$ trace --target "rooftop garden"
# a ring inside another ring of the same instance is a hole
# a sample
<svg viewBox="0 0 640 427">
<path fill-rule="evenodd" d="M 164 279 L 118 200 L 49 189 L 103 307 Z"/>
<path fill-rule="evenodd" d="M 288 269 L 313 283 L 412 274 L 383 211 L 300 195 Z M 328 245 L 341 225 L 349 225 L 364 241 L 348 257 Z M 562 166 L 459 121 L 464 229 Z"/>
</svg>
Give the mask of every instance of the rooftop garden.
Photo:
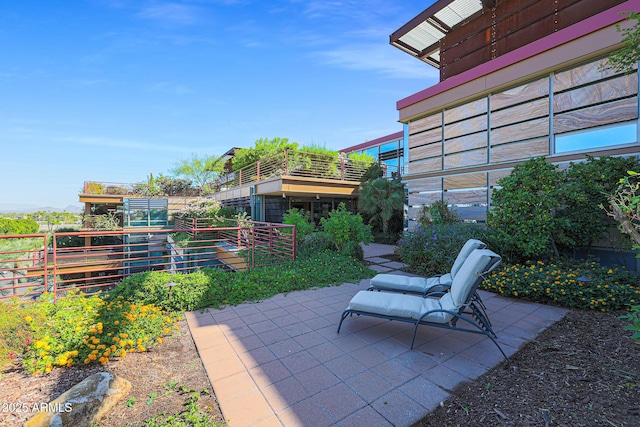
<svg viewBox="0 0 640 427">
<path fill-rule="evenodd" d="M 226 164 L 228 159 L 223 156 L 194 155 L 189 159 L 179 161 L 167 174 L 148 175 L 146 180 L 135 183 L 118 183 L 86 181 L 80 193 L 98 195 L 134 195 L 144 197 L 169 196 L 189 196 L 208 195 L 223 188 L 227 188 L 275 176 L 292 175 L 318 178 L 358 181 L 375 160 L 371 156 L 354 153 L 344 157 L 340 152 L 317 145 L 300 145 L 285 138 L 277 138 L 269 139 L 263 138 L 256 141 L 253 147 L 236 149 L 230 165 Z"/>
</svg>

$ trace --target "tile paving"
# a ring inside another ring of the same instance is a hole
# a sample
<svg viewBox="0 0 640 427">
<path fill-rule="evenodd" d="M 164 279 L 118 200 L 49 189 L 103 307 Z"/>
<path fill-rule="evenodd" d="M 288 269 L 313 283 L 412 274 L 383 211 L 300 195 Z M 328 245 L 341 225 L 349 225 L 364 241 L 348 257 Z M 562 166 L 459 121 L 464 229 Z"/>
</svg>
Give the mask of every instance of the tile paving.
<svg viewBox="0 0 640 427">
<path fill-rule="evenodd" d="M 339 335 L 336 331 L 341 314 L 357 291 L 367 288 L 369 281 L 364 280 L 359 283 L 281 294 L 259 303 L 249 303 L 221 310 L 211 309 L 187 313 L 187 320 L 199 353 L 229 426 L 408 426 L 428 414 L 461 382 L 475 379 L 490 369 L 504 362 L 497 348 L 484 336 L 425 327 L 419 327 L 414 350 L 409 349 L 412 331 L 411 324 L 367 317 L 353 317 L 345 320 Z M 506 298 L 480 291 L 501 345 L 508 356 L 566 314 L 566 310 Z M 402 266 L 383 257 L 393 252 L 393 246 L 372 244 L 364 247 L 366 259 L 390 272 Z"/>
</svg>

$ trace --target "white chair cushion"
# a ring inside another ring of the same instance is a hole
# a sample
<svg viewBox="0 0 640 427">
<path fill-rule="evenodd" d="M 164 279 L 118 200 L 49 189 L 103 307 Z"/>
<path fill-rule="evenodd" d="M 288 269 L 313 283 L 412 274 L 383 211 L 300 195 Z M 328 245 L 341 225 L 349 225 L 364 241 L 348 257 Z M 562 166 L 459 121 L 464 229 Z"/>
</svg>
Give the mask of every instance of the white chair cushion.
<svg viewBox="0 0 640 427">
<path fill-rule="evenodd" d="M 451 283 L 469 255 L 476 249 L 483 249 L 487 246 L 481 241 L 476 239 L 469 239 L 463 246 L 457 256 L 451 269 L 451 280 L 448 282 Z"/>
<path fill-rule="evenodd" d="M 425 292 L 425 290 L 433 286 L 441 284 L 442 282 L 440 277 L 432 277 L 428 278 L 420 277 L 413 277 L 395 274 L 379 274 L 370 280 L 371 286 L 388 289 L 402 291 L 407 291 L 421 293 Z"/>
<path fill-rule="evenodd" d="M 451 300 L 455 310 L 465 304 L 467 299 L 470 298 L 470 292 L 472 287 L 481 274 L 486 271 L 493 258 L 497 256 L 494 252 L 487 249 L 479 249 L 473 251 L 455 276 L 450 289 Z"/>
<path fill-rule="evenodd" d="M 351 300 L 347 309 L 355 311 L 359 311 L 391 317 L 395 317 L 418 320 L 422 314 L 432 310 L 437 310 L 441 308 L 440 301 L 444 299 L 448 301 L 448 305 L 452 305 L 449 300 L 448 294 L 444 297 L 440 299 L 423 298 L 419 296 L 409 295 L 394 293 L 385 293 L 365 291 L 359 291 Z M 428 315 L 424 320 L 440 323 L 446 323 L 451 319 L 452 315 L 440 312 L 436 312 Z"/>
</svg>

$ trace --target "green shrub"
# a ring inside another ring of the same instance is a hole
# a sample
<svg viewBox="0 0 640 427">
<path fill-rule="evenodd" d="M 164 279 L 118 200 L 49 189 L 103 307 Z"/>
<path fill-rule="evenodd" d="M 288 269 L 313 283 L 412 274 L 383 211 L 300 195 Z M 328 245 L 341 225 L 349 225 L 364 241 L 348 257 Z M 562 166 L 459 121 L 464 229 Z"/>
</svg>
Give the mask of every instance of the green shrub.
<svg viewBox="0 0 640 427">
<path fill-rule="evenodd" d="M 449 208 L 448 204 L 444 201 L 440 200 L 429 205 L 423 207 L 418 219 L 418 223 L 423 226 L 436 225 L 448 225 L 460 223 L 463 221 L 456 211 Z"/>
<path fill-rule="evenodd" d="M 113 296 L 122 296 L 125 300 L 141 304 L 152 304 L 168 311 L 190 311 L 201 307 L 201 301 L 205 299 L 209 291 L 211 276 L 200 271 L 188 274 L 162 272 L 158 271 L 151 271 L 133 275 L 126 278 L 109 293 Z M 168 283 L 174 283 L 174 286 L 167 286 Z"/>
<path fill-rule="evenodd" d="M 165 176 L 160 176 L 155 180 L 155 184 L 159 187 L 163 194 L 169 196 L 190 196 L 198 194 L 198 190 L 192 187 L 192 181 L 188 179 L 182 178 L 173 178 Z"/>
<path fill-rule="evenodd" d="M 412 272 L 426 276 L 431 276 L 449 272 L 460 250 L 468 239 L 477 238 L 482 240 L 484 227 L 472 224 L 456 224 L 425 227 L 419 227 L 415 232 L 411 232 L 402 237 L 398 243 L 397 253 L 403 262 L 409 265 Z"/>
<path fill-rule="evenodd" d="M 89 194 L 104 194 L 105 192 L 104 186 L 102 184 L 94 182 L 88 182 L 86 186 L 86 193 Z"/>
<path fill-rule="evenodd" d="M 563 194 L 564 173 L 559 171 L 556 165 L 547 162 L 543 157 L 528 160 L 514 168 L 510 175 L 501 179 L 498 183 L 503 188 L 495 189 L 492 194 L 492 209 L 487 214 L 487 224 L 500 241 L 508 242 L 508 246 L 516 249 L 519 260 L 540 259 L 559 255 L 555 242 L 562 242 L 563 235 L 562 231 L 568 226 L 568 221 L 556 215 L 557 209 L 564 205 Z"/>
<path fill-rule="evenodd" d="M 363 261 L 364 257 L 364 250 L 360 244 L 356 242 L 348 242 L 344 248 L 342 249 L 341 253 L 347 256 Z"/>
<path fill-rule="evenodd" d="M 375 243 L 391 245 L 396 245 L 400 237 L 400 233 L 386 233 L 373 231 L 373 240 Z"/>
<path fill-rule="evenodd" d="M 572 163 L 567 171 L 567 181 L 564 187 L 566 205 L 556 213 L 562 218 L 566 219 L 567 227 L 562 231 L 566 237 L 560 242 L 563 250 L 574 251 L 580 248 L 590 248 L 593 243 L 600 241 L 605 234 L 612 226 L 601 206 L 606 205 L 608 196 L 614 192 L 618 186 L 620 178 L 626 175 L 627 171 L 639 169 L 638 160 L 635 156 L 630 158 L 604 156 L 599 158 L 588 156 L 586 162 Z"/>
<path fill-rule="evenodd" d="M 298 257 L 305 257 L 311 255 L 315 253 L 319 253 L 328 250 L 335 250 L 335 244 L 331 240 L 327 234 L 323 232 L 315 232 L 308 235 L 303 239 L 298 248 Z"/>
<path fill-rule="evenodd" d="M 218 210 L 218 215 L 219 217 L 228 219 L 233 218 L 237 215 L 236 209 L 233 207 L 228 206 L 226 207 L 221 207 L 219 211 Z"/>
<path fill-rule="evenodd" d="M 214 307 L 218 308 L 228 305 L 235 305 L 248 301 L 258 301 L 277 294 L 316 287 L 320 287 L 349 282 L 357 283 L 362 279 L 372 277 L 375 273 L 360 262 L 354 262 L 354 258 L 332 251 L 326 251 L 319 253 L 314 253 L 283 265 L 255 269 L 250 271 L 227 272 L 220 269 L 203 269 L 199 272 L 188 274 L 171 274 L 159 272 L 136 274 L 126 279 L 112 292 L 113 296 L 119 297 L 137 304 L 150 304 L 175 310 L 193 310 Z M 169 295 L 169 288 L 165 284 L 171 280 L 176 284 Z"/>
<path fill-rule="evenodd" d="M 296 229 L 296 240 L 297 246 L 301 244 L 305 237 L 314 232 L 315 226 L 311 220 L 309 212 L 296 208 L 292 208 L 285 213 L 283 220 L 283 224 L 295 225 Z"/>
<path fill-rule="evenodd" d="M 9 235 L 32 234 L 37 234 L 39 230 L 40 226 L 36 221 L 29 219 L 20 219 L 0 218 L 0 235 Z"/>
<path fill-rule="evenodd" d="M 354 214 L 347 210 L 344 203 L 340 203 L 338 208 L 329 212 L 329 218 L 321 218 L 321 225 L 323 230 L 334 244 L 338 250 L 344 249 L 349 242 L 363 243 L 367 244 L 372 242 L 373 238 L 370 226 L 364 224 L 360 214 Z"/>
<path fill-rule="evenodd" d="M 30 326 L 30 322 L 43 322 L 40 314 L 35 310 L 31 304 L 25 305 L 23 301 L 16 298 L 0 302 L 0 372 L 14 364 L 20 362 L 23 354 L 33 341 L 33 332 Z"/>
<path fill-rule="evenodd" d="M 164 312 L 158 307 L 148 304 L 138 304 L 126 301 L 122 297 L 98 296 L 87 296 L 81 293 L 69 292 L 68 296 L 54 301 L 50 295 L 46 294 L 32 307 L 39 313 L 38 317 L 29 318 L 29 324 L 33 333 L 34 340 L 24 355 L 23 366 L 29 373 L 38 374 L 49 372 L 56 366 L 68 366 L 96 363 L 107 364 L 112 357 L 122 357 L 131 352 L 142 352 L 151 347 L 162 342 L 161 337 L 168 334 L 179 316 Z"/>
<path fill-rule="evenodd" d="M 623 329 L 633 331 L 632 339 L 637 343 L 640 344 L 640 305 L 635 305 L 630 308 L 630 313 L 620 316 L 620 318 L 626 319 L 631 321 L 631 324 L 628 325 Z"/>
<path fill-rule="evenodd" d="M 593 309 L 605 312 L 623 309 L 640 301 L 640 278 L 624 268 L 601 267 L 597 263 L 588 261 L 571 261 L 547 263 L 540 261 L 504 266 L 504 267 L 487 278 L 481 286 L 484 289 L 506 296 L 544 303 L 551 303 L 572 308 Z"/>
</svg>

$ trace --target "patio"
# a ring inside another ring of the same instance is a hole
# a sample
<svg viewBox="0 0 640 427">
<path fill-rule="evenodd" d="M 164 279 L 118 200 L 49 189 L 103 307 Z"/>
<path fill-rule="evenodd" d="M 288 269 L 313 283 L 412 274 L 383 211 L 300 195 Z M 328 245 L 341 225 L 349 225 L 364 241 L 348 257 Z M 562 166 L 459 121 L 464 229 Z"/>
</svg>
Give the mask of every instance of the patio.
<svg viewBox="0 0 640 427">
<path fill-rule="evenodd" d="M 259 303 L 249 303 L 223 309 L 186 313 L 189 327 L 225 417 L 230 426 L 355 426 L 368 425 L 407 426 L 421 419 L 449 396 L 449 392 L 462 382 L 474 379 L 504 361 L 497 348 L 484 336 L 425 327 L 419 327 L 414 350 L 409 349 L 412 325 L 368 317 L 353 317 L 345 321 L 340 334 L 335 333 L 340 315 L 356 292 L 368 287 L 368 279 L 358 283 L 278 295 Z M 509 299 L 480 291 L 502 348 L 510 357 L 523 345 L 566 314 L 563 309 Z M 393 246 L 375 245 L 365 246 L 365 258 L 377 263 L 371 267 L 379 271 L 392 271 L 400 266 L 385 259 L 383 255 L 392 253 Z"/>
</svg>

